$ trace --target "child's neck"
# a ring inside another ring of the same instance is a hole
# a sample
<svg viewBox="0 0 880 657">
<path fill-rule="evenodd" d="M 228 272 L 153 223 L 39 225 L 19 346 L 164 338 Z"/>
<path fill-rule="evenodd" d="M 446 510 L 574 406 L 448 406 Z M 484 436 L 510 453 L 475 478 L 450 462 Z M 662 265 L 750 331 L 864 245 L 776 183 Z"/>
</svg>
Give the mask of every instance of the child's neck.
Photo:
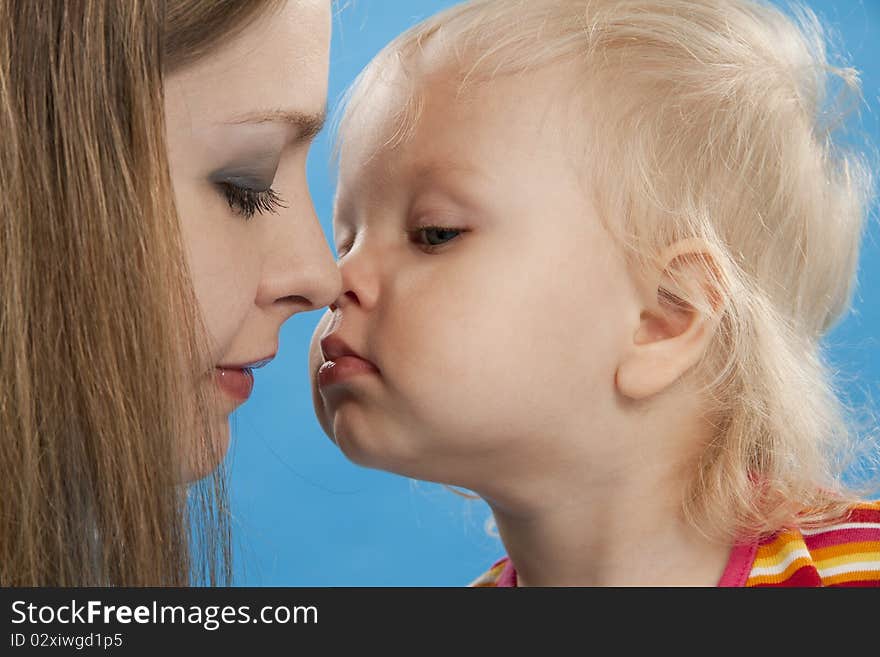
<svg viewBox="0 0 880 657">
<path fill-rule="evenodd" d="M 682 491 L 672 475 L 654 472 L 653 476 L 635 467 L 631 473 L 619 473 L 616 478 L 593 484 L 583 479 L 563 487 L 555 477 L 546 494 L 530 497 L 539 502 L 515 507 L 490 502 L 505 546 L 517 570 L 519 586 L 681 586 L 716 585 L 727 563 L 730 547 L 706 539 L 681 519 L 680 502 Z"/>
</svg>

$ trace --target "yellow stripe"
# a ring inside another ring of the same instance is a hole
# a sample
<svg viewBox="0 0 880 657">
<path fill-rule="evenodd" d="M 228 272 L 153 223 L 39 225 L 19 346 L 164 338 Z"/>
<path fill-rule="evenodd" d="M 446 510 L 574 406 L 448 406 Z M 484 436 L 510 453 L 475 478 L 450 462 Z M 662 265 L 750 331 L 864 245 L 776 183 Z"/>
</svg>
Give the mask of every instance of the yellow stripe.
<svg viewBox="0 0 880 657">
<path fill-rule="evenodd" d="M 803 541 L 802 536 L 796 532 L 786 532 L 779 535 L 771 542 L 759 547 L 756 556 L 759 558 L 765 558 L 773 554 L 786 545 L 794 541 Z"/>
<path fill-rule="evenodd" d="M 782 582 L 790 578 L 796 571 L 802 567 L 812 565 L 812 561 L 804 557 L 794 560 L 782 573 L 775 575 L 765 575 L 754 577 L 749 577 L 745 586 L 754 586 L 759 584 L 776 583 Z"/>
<path fill-rule="evenodd" d="M 850 563 L 880 561 L 880 551 L 866 552 L 847 554 L 822 560 L 816 562 L 816 568 L 821 569 L 831 568 Z"/>
<path fill-rule="evenodd" d="M 806 550 L 806 546 L 800 536 L 794 534 L 794 537 L 788 539 L 780 545 L 772 552 L 768 550 L 768 553 L 762 554 L 762 549 L 759 549 L 758 555 L 751 567 L 769 567 L 781 563 L 792 552 L 799 549 Z M 771 545 L 776 546 L 778 542 L 774 541 Z"/>
<path fill-rule="evenodd" d="M 496 587 L 498 579 L 506 564 L 506 561 L 492 568 L 481 575 L 471 582 L 467 587 Z"/>
</svg>

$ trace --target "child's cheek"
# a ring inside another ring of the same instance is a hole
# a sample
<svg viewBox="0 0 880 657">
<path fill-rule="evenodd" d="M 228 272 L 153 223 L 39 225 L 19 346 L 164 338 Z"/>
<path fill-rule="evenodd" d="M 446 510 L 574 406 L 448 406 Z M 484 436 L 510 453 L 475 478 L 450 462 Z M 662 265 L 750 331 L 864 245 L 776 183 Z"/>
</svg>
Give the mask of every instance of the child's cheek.
<svg viewBox="0 0 880 657">
<path fill-rule="evenodd" d="M 447 422 L 474 421 L 481 416 L 476 409 L 497 405 L 499 398 L 526 395 L 520 388 L 535 375 L 535 369 L 542 364 L 533 362 L 544 326 L 535 324 L 534 305 L 531 293 L 525 294 L 518 273 L 515 277 L 504 271 L 472 267 L 421 281 L 410 278 L 407 284 L 400 283 L 395 287 L 399 302 L 387 306 L 380 328 L 389 382 L 417 411 L 413 411 L 429 424 Z"/>
<path fill-rule="evenodd" d="M 323 363 L 323 357 L 320 346 L 320 340 L 326 331 L 333 317 L 332 311 L 326 310 L 313 332 L 309 349 L 309 369 L 312 391 L 312 400 L 315 413 L 320 425 L 327 435 L 332 437 L 330 431 L 330 423 L 325 405 L 317 386 L 317 371 Z"/>
</svg>

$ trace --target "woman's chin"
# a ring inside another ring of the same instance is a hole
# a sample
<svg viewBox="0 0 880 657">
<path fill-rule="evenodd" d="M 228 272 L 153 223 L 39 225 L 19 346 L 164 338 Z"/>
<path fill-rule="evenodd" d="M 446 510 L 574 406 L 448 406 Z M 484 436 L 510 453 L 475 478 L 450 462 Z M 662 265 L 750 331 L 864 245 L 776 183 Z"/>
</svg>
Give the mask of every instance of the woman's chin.
<svg viewBox="0 0 880 657">
<path fill-rule="evenodd" d="M 210 446 L 200 445 L 196 446 L 182 465 L 180 477 L 181 483 L 192 484 L 212 474 L 222 462 L 228 450 L 230 439 L 230 426 L 228 416 L 217 421 L 211 436 Z"/>
</svg>

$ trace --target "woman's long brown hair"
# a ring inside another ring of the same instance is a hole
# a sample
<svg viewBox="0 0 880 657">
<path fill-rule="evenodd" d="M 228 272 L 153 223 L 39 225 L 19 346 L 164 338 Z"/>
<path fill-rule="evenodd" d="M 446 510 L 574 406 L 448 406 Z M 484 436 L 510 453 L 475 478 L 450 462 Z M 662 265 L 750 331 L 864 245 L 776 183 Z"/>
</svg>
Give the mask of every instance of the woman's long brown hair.
<svg viewBox="0 0 880 657">
<path fill-rule="evenodd" d="M 211 369 L 205 358 L 207 343 L 188 271 L 169 175 L 165 144 L 163 77 L 201 58 L 275 4 L 266 2 L 164 1 L 71 0 L 63 2 L 0 1 L 0 317 L 0 586 L 151 586 L 230 583 L 231 557 L 226 480 L 222 466 L 191 487 L 180 484 L 181 460 L 190 450 L 212 460 L 210 388 L 197 382 Z"/>
</svg>

